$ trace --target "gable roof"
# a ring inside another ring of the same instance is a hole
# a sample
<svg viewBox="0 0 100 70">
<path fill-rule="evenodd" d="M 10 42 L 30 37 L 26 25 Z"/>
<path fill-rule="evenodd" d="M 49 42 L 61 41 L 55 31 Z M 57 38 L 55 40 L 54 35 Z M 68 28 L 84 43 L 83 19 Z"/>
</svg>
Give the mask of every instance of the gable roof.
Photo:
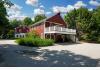
<svg viewBox="0 0 100 70">
<path fill-rule="evenodd" d="M 57 15 L 52 16 L 52 17 L 47 19 L 46 21 L 48 21 L 61 24 L 66 25 L 65 21 L 63 19 L 60 15 L 60 13 L 55 14 Z"/>
<path fill-rule="evenodd" d="M 38 25 L 39 24 L 43 24 L 41 23 L 47 21 L 57 23 L 61 24 L 66 25 L 65 21 L 63 19 L 60 15 L 60 13 L 57 13 L 57 14 L 51 17 L 47 18 L 35 23 L 36 24 L 30 25 L 33 26 Z"/>
</svg>

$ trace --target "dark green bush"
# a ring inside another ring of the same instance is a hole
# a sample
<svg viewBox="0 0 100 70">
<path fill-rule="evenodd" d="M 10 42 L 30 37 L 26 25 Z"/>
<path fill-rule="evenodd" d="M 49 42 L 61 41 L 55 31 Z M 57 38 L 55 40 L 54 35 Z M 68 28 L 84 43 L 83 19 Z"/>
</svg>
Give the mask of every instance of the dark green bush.
<svg viewBox="0 0 100 70">
<path fill-rule="evenodd" d="M 85 34 L 81 36 L 81 40 L 83 40 L 89 42 L 100 43 L 100 36 L 95 33 L 90 33 L 92 34 L 89 33 L 85 33 Z"/>
<path fill-rule="evenodd" d="M 6 37 L 9 39 L 14 39 L 14 30 L 9 30 Z"/>
<path fill-rule="evenodd" d="M 43 46 L 50 46 L 54 44 L 54 41 L 50 39 L 44 39 L 31 37 L 27 37 L 25 38 L 21 38 L 16 40 L 16 41 L 19 45 L 30 46 L 40 47 Z"/>
<path fill-rule="evenodd" d="M 48 46 L 53 45 L 54 41 L 53 43 L 53 40 L 49 39 L 47 39 L 35 38 L 33 42 L 35 46 Z"/>
<path fill-rule="evenodd" d="M 100 36 L 98 39 L 98 43 L 100 43 Z"/>
<path fill-rule="evenodd" d="M 26 37 L 28 38 L 21 38 L 16 40 L 17 43 L 21 45 L 25 45 L 28 46 L 29 44 L 29 46 L 33 44 L 32 40 L 33 42 L 33 39 L 31 38 Z"/>
</svg>

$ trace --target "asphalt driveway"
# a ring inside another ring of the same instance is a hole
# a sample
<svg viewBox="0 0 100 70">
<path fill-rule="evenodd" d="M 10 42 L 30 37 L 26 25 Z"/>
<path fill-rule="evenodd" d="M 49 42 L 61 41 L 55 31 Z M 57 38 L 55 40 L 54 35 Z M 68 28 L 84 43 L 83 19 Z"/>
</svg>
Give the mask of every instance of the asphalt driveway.
<svg viewBox="0 0 100 70">
<path fill-rule="evenodd" d="M 100 66 L 100 53 L 99 55 L 100 48 L 100 44 L 86 43 L 72 44 L 74 43 L 65 43 L 61 44 L 63 43 L 55 44 L 54 46 L 44 47 L 39 47 L 35 48 L 22 46 L 17 45 L 14 41 L 15 40 L 0 40 L 0 56 L 1 54 L 4 61 L 0 63 L 0 66 L 5 67 L 95 67 Z"/>
</svg>

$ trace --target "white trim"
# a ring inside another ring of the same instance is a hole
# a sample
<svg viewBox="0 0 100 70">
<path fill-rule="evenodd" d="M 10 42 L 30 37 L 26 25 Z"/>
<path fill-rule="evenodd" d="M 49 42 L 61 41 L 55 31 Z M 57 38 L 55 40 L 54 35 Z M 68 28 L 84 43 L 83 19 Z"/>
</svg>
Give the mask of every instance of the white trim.
<svg viewBox="0 0 100 70">
<path fill-rule="evenodd" d="M 49 32 L 45 32 L 45 34 L 55 33 L 62 34 L 69 34 L 76 35 L 76 33 L 72 32 L 74 33 L 70 32 L 63 32 L 55 31 L 51 31 Z"/>
<path fill-rule="evenodd" d="M 26 37 L 26 33 L 15 33 L 15 38 L 22 38 Z"/>
<path fill-rule="evenodd" d="M 53 26 L 45 28 L 45 33 L 54 33 L 67 34 L 71 34 L 75 35 L 76 34 L 76 30 L 72 29 L 64 28 L 62 27 Z M 57 29 L 56 30 L 56 28 L 57 28 Z"/>
</svg>

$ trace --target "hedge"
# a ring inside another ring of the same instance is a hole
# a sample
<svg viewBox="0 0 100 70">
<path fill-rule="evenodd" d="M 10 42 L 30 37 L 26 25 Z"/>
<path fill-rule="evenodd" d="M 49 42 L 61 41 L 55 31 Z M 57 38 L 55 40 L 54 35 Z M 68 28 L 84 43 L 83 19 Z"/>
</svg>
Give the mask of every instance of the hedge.
<svg viewBox="0 0 100 70">
<path fill-rule="evenodd" d="M 39 47 L 46 46 L 50 46 L 54 44 L 54 41 L 50 39 L 44 39 L 31 37 L 27 37 L 25 38 L 21 38 L 16 40 L 16 42 L 20 45 L 28 46 Z"/>
</svg>

